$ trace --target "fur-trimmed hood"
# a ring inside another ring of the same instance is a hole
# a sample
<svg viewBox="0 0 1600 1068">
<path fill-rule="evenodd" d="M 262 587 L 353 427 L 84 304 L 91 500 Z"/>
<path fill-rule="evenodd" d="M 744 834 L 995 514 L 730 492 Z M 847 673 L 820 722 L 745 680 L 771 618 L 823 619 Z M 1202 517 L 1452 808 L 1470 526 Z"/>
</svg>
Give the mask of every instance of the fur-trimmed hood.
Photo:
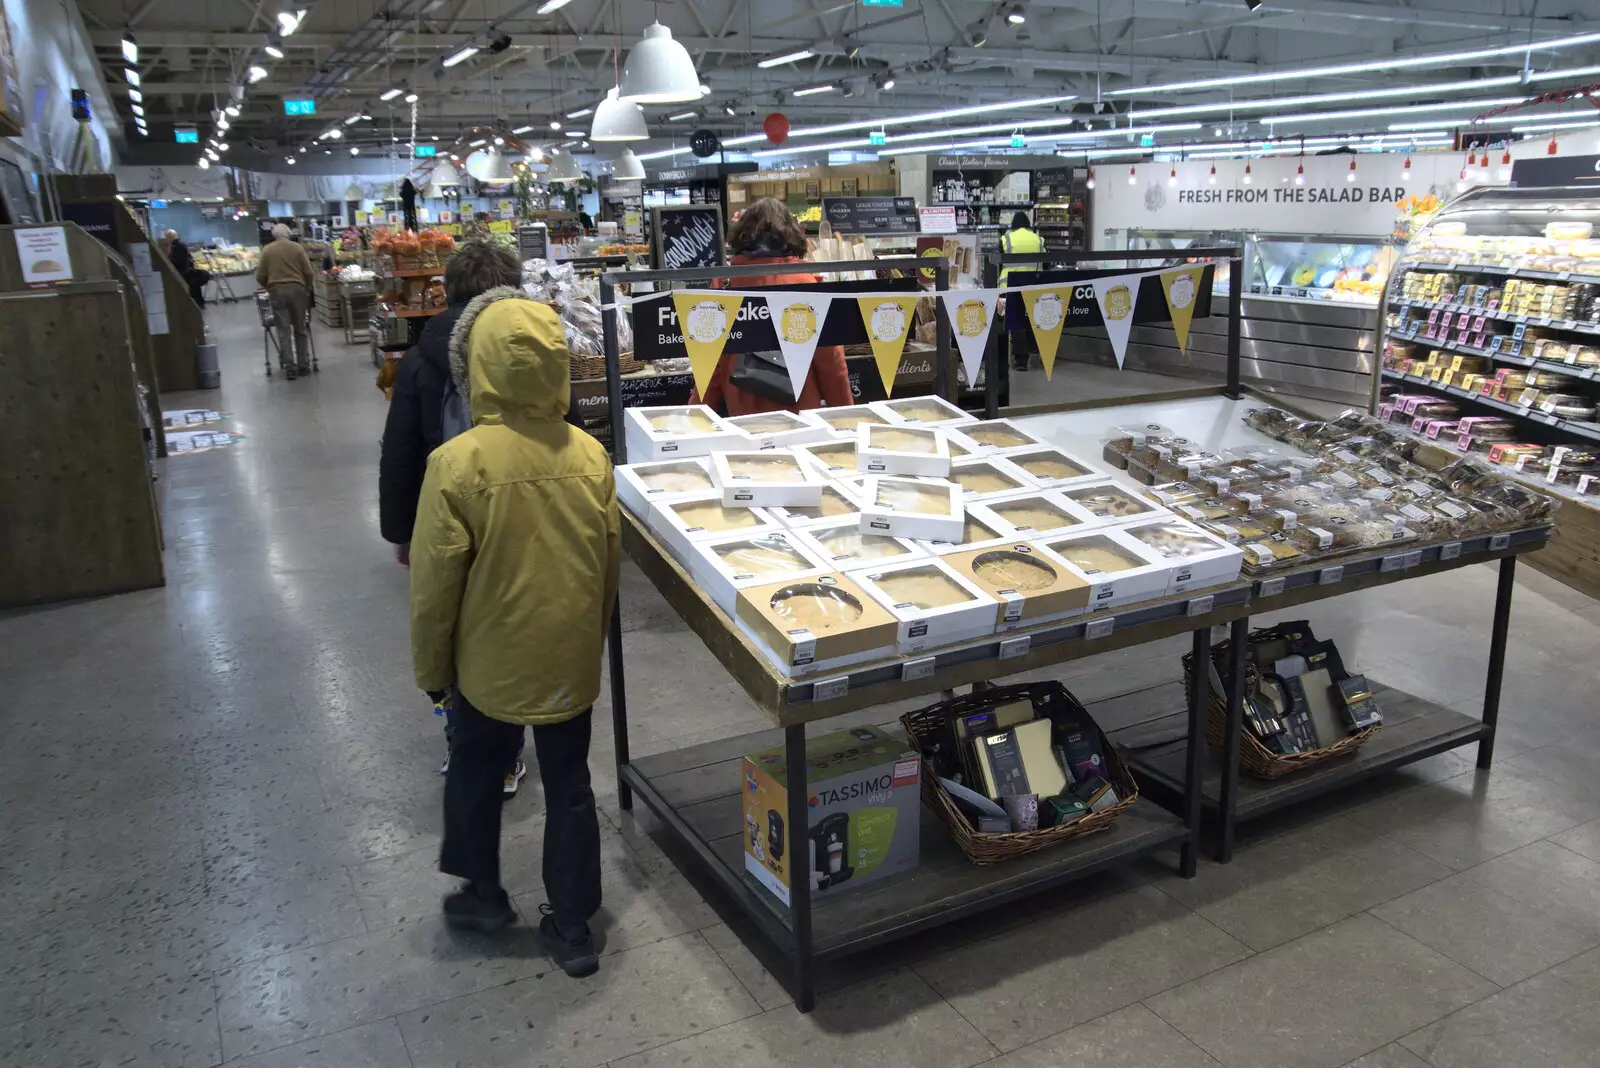
<svg viewBox="0 0 1600 1068">
<path fill-rule="evenodd" d="M 463 310 L 452 331 L 449 346 L 450 371 L 458 392 L 467 398 L 474 425 L 489 422 L 507 422 L 507 416 L 540 419 L 563 419 L 570 401 L 569 353 L 565 339 L 565 330 L 557 314 L 545 304 L 530 299 L 519 287 L 493 288 L 473 299 Z"/>
</svg>

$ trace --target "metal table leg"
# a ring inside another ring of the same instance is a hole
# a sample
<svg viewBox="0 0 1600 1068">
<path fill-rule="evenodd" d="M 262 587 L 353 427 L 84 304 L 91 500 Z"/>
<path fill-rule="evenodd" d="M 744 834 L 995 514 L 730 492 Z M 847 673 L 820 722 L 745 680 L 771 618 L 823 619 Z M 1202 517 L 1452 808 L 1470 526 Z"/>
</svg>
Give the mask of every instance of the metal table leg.
<svg viewBox="0 0 1600 1068">
<path fill-rule="evenodd" d="M 613 603 L 607 646 L 612 698 L 613 722 L 619 805 L 624 812 L 631 810 L 633 802 L 632 788 L 621 775 L 621 769 L 629 762 L 629 747 L 624 666 L 623 662 L 620 593 Z"/>
<path fill-rule="evenodd" d="M 814 1005 L 813 976 L 814 969 L 812 931 L 808 787 L 806 771 L 806 732 L 804 724 L 785 727 L 785 754 L 787 781 L 787 847 L 790 878 L 790 906 L 794 941 L 792 993 L 798 1010 L 803 1013 L 810 1012 Z"/>
<path fill-rule="evenodd" d="M 1230 630 L 1230 649 L 1223 761 L 1219 799 L 1218 837 L 1215 858 L 1220 864 L 1231 861 L 1235 836 L 1235 815 L 1238 792 L 1243 723 L 1242 710 L 1246 656 L 1249 634 L 1248 617 L 1233 621 Z"/>
<path fill-rule="evenodd" d="M 1197 870 L 1202 820 L 1202 780 L 1206 756 L 1205 722 L 1209 685 L 1207 662 L 1209 655 L 1209 629 L 1202 628 L 1193 632 L 1193 643 L 1191 663 L 1190 699 L 1185 778 L 1184 819 L 1189 835 L 1181 850 L 1179 872 L 1185 878 L 1192 878 Z"/>
<path fill-rule="evenodd" d="M 1487 732 L 1479 742 L 1477 768 L 1488 769 L 1492 763 L 1504 668 L 1510 612 L 1513 593 L 1517 558 L 1513 556 L 1506 556 L 1500 562 L 1494 614 L 1492 624 L 1488 671 L 1482 716 Z"/>
</svg>

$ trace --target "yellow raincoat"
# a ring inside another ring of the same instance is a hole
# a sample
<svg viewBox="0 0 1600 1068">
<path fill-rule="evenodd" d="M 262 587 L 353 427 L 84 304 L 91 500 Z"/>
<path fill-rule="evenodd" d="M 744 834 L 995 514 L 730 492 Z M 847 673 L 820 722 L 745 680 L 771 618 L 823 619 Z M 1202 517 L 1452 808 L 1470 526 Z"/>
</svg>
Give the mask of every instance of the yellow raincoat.
<svg viewBox="0 0 1600 1068">
<path fill-rule="evenodd" d="M 611 463 L 599 442 L 563 421 L 570 400 L 569 353 L 557 313 L 513 289 L 498 289 L 477 298 L 462 315 L 451 344 L 452 371 L 469 400 L 473 428 L 443 443 L 430 455 L 411 544 L 411 633 L 415 681 L 424 690 L 439 691 L 453 685 L 484 715 L 514 724 L 543 725 L 569 720 L 591 706 L 599 694 L 601 654 L 619 579 L 620 526 Z"/>
</svg>

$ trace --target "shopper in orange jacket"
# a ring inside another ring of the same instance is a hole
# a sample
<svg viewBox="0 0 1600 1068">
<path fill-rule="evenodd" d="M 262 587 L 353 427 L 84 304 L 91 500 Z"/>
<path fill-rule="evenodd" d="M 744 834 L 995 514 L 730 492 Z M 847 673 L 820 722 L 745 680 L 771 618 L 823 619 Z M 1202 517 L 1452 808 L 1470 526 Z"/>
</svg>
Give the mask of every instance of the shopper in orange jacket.
<svg viewBox="0 0 1600 1068">
<path fill-rule="evenodd" d="M 689 403 L 703 403 L 735 416 L 780 410 L 796 411 L 824 407 L 848 406 L 855 403 L 842 346 L 817 347 L 813 361 L 799 398 L 787 405 L 739 388 L 728 381 L 738 354 L 724 353 L 702 398 L 696 390 Z M 803 228 L 780 201 L 770 197 L 760 199 L 741 213 L 727 237 L 734 265 L 805 263 L 806 241 Z M 733 279 L 727 287 L 801 285 L 821 281 L 816 275 L 808 273 L 778 273 Z"/>
</svg>

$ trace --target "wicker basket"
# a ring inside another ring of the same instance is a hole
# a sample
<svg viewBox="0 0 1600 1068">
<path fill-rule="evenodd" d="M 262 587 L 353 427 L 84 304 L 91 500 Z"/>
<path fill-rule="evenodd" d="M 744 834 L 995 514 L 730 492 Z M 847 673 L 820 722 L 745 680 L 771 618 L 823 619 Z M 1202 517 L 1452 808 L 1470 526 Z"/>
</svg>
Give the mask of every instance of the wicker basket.
<svg viewBox="0 0 1600 1068">
<path fill-rule="evenodd" d="M 924 803 L 935 811 L 944 822 L 953 840 L 974 865 L 994 864 L 1109 829 L 1116 817 L 1135 803 L 1139 794 L 1135 780 L 1103 732 L 1099 732 L 1101 746 L 1107 760 L 1107 780 L 1116 788 L 1120 801 L 1067 825 L 1023 832 L 980 834 L 956 806 L 941 785 L 929 759 L 922 761 L 921 787 Z M 1092 722 L 1077 700 L 1058 682 L 1042 681 L 989 689 L 905 713 L 900 721 L 912 745 L 921 753 L 936 742 L 953 742 L 953 718 L 1007 702 L 1053 693 Z"/>
<path fill-rule="evenodd" d="M 1330 745 L 1295 754 L 1278 754 L 1267 748 L 1249 729 L 1241 728 L 1240 765 L 1256 777 L 1272 780 L 1315 766 L 1334 758 L 1354 752 L 1381 728 L 1376 725 L 1343 738 Z M 1208 689 L 1206 736 L 1208 744 L 1220 750 L 1225 746 L 1225 731 L 1227 719 L 1227 696 Z M 1211 655 L 1220 675 L 1226 679 L 1231 642 L 1224 640 L 1212 646 Z M 1186 693 L 1192 706 L 1194 694 L 1193 653 L 1188 653 L 1183 658 Z M 1250 639 L 1252 644 L 1276 635 L 1273 627 L 1252 632 Z"/>
<path fill-rule="evenodd" d="M 570 355 L 570 377 L 573 382 L 606 378 L 606 358 L 602 355 Z M 619 357 L 619 368 L 622 375 L 640 372 L 645 369 L 645 365 L 634 359 L 633 353 L 622 353 Z"/>
</svg>

